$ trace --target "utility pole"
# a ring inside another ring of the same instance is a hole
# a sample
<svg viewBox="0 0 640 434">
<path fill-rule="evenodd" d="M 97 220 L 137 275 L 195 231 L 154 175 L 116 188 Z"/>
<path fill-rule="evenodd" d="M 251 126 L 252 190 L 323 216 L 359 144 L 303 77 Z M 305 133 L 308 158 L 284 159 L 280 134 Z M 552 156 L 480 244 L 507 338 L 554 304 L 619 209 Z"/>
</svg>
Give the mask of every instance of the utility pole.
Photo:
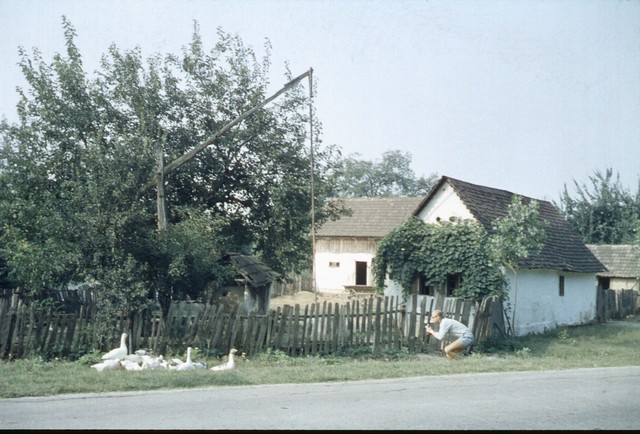
<svg viewBox="0 0 640 434">
<path fill-rule="evenodd" d="M 314 153 L 313 130 L 313 107 L 312 103 L 313 95 L 313 80 L 312 76 L 313 70 L 311 67 L 308 72 L 309 86 L 309 121 L 310 153 L 310 185 L 311 207 L 311 233 L 312 247 L 311 251 L 312 265 L 312 290 L 315 295 L 317 301 L 316 280 L 316 272 L 315 261 L 316 245 L 315 234 L 316 236 L 315 221 L 315 202 L 314 179 Z"/>
</svg>

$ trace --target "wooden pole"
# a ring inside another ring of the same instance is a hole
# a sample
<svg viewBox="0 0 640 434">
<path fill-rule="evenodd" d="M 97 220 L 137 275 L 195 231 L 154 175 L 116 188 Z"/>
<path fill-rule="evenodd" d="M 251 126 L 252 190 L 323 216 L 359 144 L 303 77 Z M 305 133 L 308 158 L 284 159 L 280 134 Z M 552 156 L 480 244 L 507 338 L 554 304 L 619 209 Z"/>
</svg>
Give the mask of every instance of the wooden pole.
<svg viewBox="0 0 640 434">
<path fill-rule="evenodd" d="M 270 97 L 266 99 L 261 103 L 248 110 L 237 117 L 201 143 L 175 160 L 164 167 L 164 177 L 174 170 L 192 159 L 201 151 L 216 141 L 221 136 L 243 120 L 288 90 L 305 77 L 310 76 L 312 69 L 302 74 L 290 81 L 282 88 Z M 143 191 L 145 191 L 153 186 L 155 182 L 150 182 L 143 187 Z"/>
<path fill-rule="evenodd" d="M 313 94 L 313 80 L 312 76 L 313 70 L 311 67 L 308 72 L 309 86 L 309 118 L 310 140 L 310 160 L 311 164 L 310 185 L 311 207 L 311 222 L 312 256 L 312 290 L 316 297 L 317 302 L 316 277 L 316 268 L 315 264 L 316 242 L 315 238 L 316 234 L 315 225 L 315 202 L 314 179 L 314 153 L 313 130 L 313 106 L 312 102 Z"/>
<path fill-rule="evenodd" d="M 158 231 L 165 231 L 167 228 L 167 223 L 165 203 L 164 178 L 164 160 L 163 156 L 164 150 L 160 148 L 159 157 L 159 166 L 158 171 L 156 175 L 157 197 Z"/>
</svg>

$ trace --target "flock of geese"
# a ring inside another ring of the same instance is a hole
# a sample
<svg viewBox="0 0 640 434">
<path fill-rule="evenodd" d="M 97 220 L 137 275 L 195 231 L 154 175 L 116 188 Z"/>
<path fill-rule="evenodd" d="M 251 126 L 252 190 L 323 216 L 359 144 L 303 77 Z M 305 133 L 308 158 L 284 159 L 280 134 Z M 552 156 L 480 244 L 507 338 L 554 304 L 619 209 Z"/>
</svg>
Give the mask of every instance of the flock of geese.
<svg viewBox="0 0 640 434">
<path fill-rule="evenodd" d="M 207 369 L 207 364 L 202 362 L 193 362 L 191 356 L 192 348 L 188 346 L 186 360 L 175 358 L 165 360 L 162 355 L 156 356 L 149 354 L 144 350 L 139 350 L 129 355 L 126 343 L 127 333 L 123 333 L 121 336 L 120 346 L 111 350 L 102 356 L 102 362 L 90 366 L 100 372 L 115 370 L 121 370 L 134 371 L 154 369 L 163 369 L 181 371 L 185 371 L 199 369 Z M 213 371 L 224 371 L 233 369 L 235 365 L 234 355 L 238 352 L 234 347 L 229 351 L 228 362 L 209 368 Z"/>
</svg>

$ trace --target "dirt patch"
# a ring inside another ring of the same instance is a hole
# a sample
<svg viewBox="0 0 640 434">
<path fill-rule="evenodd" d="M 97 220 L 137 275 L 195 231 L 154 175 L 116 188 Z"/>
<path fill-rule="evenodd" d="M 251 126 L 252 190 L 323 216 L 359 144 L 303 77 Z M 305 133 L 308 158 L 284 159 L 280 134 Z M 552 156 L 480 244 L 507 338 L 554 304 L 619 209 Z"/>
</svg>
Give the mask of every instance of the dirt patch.
<svg viewBox="0 0 640 434">
<path fill-rule="evenodd" d="M 300 291 L 290 295 L 284 295 L 275 297 L 270 300 L 270 309 L 275 309 L 278 307 L 282 307 L 286 305 L 294 306 L 298 304 L 303 308 L 308 305 L 316 303 L 322 303 L 325 301 L 332 303 L 337 303 L 341 304 L 350 302 L 350 298 L 348 293 L 340 294 L 319 294 L 307 291 Z"/>
</svg>

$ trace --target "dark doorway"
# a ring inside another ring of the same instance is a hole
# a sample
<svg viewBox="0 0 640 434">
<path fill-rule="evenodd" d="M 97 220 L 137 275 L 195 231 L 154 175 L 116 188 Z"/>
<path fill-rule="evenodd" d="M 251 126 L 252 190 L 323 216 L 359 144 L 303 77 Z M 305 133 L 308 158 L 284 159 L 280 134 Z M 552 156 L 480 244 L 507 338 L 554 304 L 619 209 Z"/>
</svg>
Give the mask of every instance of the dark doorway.
<svg viewBox="0 0 640 434">
<path fill-rule="evenodd" d="M 358 285 L 367 285 L 367 262 L 356 261 L 356 279 L 355 284 Z"/>
</svg>

